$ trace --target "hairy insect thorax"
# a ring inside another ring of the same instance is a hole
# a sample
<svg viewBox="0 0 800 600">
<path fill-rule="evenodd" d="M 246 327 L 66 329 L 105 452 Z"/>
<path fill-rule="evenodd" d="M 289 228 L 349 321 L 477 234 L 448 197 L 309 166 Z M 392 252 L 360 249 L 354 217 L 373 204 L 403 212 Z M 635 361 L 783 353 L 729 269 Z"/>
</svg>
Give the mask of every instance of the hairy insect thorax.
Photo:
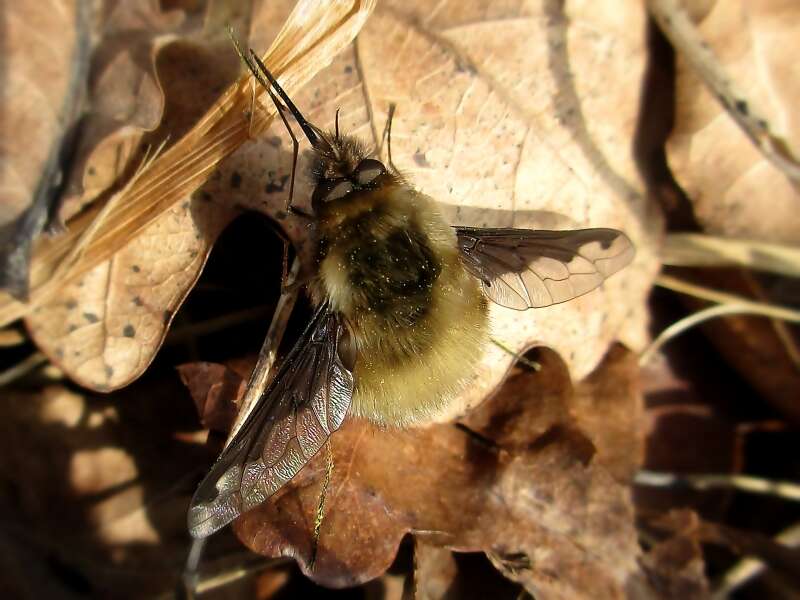
<svg viewBox="0 0 800 600">
<path fill-rule="evenodd" d="M 438 215 L 426 213 L 416 197 L 390 183 L 379 189 L 353 193 L 343 199 L 328 203 L 319 214 L 319 237 L 318 258 L 322 282 L 335 310 L 352 317 L 385 320 L 387 326 L 409 327 L 418 323 L 429 311 L 434 287 L 442 272 L 444 256 L 439 253 L 450 248 L 438 248 L 451 240 L 431 239 L 430 221 L 425 228 L 421 220 L 438 219 Z M 442 239 L 447 230 L 434 224 L 434 235 Z"/>
<path fill-rule="evenodd" d="M 327 297 L 333 309 L 346 317 L 357 353 L 356 385 L 351 412 L 378 422 L 409 424 L 437 413 L 453 394 L 461 390 L 472 373 L 488 337 L 487 306 L 476 279 L 466 272 L 460 261 L 455 232 L 443 219 L 434 200 L 416 191 L 374 159 L 364 159 L 351 177 L 323 180 L 318 186 L 315 210 L 318 221 L 318 277 L 310 289 L 317 302 Z"/>
</svg>

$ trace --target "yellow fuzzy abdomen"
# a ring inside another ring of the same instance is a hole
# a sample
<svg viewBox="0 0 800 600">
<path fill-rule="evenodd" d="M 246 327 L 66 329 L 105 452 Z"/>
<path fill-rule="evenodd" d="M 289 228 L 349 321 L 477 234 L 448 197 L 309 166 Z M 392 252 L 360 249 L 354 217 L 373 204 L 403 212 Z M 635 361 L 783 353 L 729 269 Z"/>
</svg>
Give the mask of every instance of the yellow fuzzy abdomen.
<svg viewBox="0 0 800 600">
<path fill-rule="evenodd" d="M 466 272 L 460 261 L 455 233 L 442 219 L 431 198 L 403 188 L 395 188 L 357 199 L 363 206 L 357 211 L 350 202 L 348 218 L 337 220 L 323 230 L 326 236 L 326 254 L 320 265 L 320 290 L 330 301 L 333 309 L 346 317 L 356 350 L 355 387 L 350 413 L 381 424 L 405 426 L 429 421 L 437 416 L 464 387 L 473 373 L 489 338 L 487 304 L 476 279 Z"/>
<path fill-rule="evenodd" d="M 437 295 L 426 319 L 405 331 L 377 331 L 378 322 L 361 322 L 354 326 L 358 355 L 355 371 L 356 385 L 350 413 L 381 424 L 405 426 L 429 421 L 442 412 L 451 400 L 461 392 L 474 371 L 489 338 L 486 301 L 476 283 L 467 273 L 453 273 L 452 277 L 455 281 Z M 414 351 L 405 351 L 412 346 Z"/>
</svg>

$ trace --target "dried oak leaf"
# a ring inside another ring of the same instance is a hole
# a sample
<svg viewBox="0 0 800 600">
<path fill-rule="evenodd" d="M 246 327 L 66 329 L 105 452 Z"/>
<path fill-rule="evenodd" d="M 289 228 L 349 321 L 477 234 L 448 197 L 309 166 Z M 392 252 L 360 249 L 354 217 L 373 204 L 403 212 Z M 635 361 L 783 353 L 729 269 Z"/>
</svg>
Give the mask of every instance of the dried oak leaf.
<svg viewBox="0 0 800 600">
<path fill-rule="evenodd" d="M 666 539 L 655 544 L 643 558 L 642 562 L 661 598 L 680 600 L 699 600 L 709 597 L 709 583 L 705 575 L 705 563 L 700 539 L 697 532 L 699 520 L 693 511 L 683 510 L 678 514 L 682 525 L 674 527 L 674 534 Z"/>
<path fill-rule="evenodd" d="M 231 430 L 239 407 L 230 399 L 237 399 L 243 396 L 246 379 L 225 366 L 214 363 L 188 363 L 178 368 L 182 382 L 189 388 L 190 394 L 195 401 L 198 414 L 203 427 L 212 431 L 227 432 Z"/>
<path fill-rule="evenodd" d="M 734 472 L 742 466 L 741 449 L 742 443 L 731 417 L 745 404 L 752 401 L 752 392 L 730 377 L 729 369 L 723 364 L 709 360 L 707 347 L 699 332 L 689 332 L 664 347 L 641 370 L 642 391 L 646 406 L 642 430 L 646 437 L 646 455 L 642 466 L 648 470 L 670 473 L 721 473 Z M 659 514 L 676 506 L 691 507 L 707 515 L 717 515 L 721 518 L 727 506 L 729 491 L 699 491 L 678 487 L 637 486 L 633 496 L 638 510 L 644 514 Z"/>
<path fill-rule="evenodd" d="M 309 121 L 332 129 L 338 108 L 340 128 L 378 147 L 391 101 L 398 104 L 392 127 L 392 159 L 414 186 L 441 202 L 446 217 L 454 224 L 562 229 L 597 226 L 620 228 L 632 238 L 638 252 L 635 262 L 610 278 L 601 289 L 569 303 L 523 313 L 491 306 L 492 335 L 515 352 L 538 344 L 553 348 L 564 357 L 574 378 L 581 379 L 595 367 L 612 341 L 619 339 L 631 347 L 642 348 L 646 337 L 645 299 L 659 264 L 653 252 L 654 219 L 644 217 L 644 201 L 630 149 L 639 103 L 639 81 L 644 64 L 642 7 L 631 3 L 605 10 L 580 2 L 501 6 L 473 0 L 441 3 L 432 15 L 426 3 L 388 2 L 380 3 L 353 45 L 292 98 Z M 240 185 L 232 194 L 237 205 L 259 210 L 280 221 L 301 253 L 307 250 L 305 224 L 284 217 L 291 169 L 291 143 L 281 124 L 275 122 L 267 137 L 246 144 L 222 166 L 219 195 L 233 179 Z M 508 353 L 492 345 L 466 391 L 437 420 L 447 420 L 483 400 L 500 382 L 513 360 Z M 308 181 L 298 178 L 294 202 L 302 206 L 312 195 Z"/>
<path fill-rule="evenodd" d="M 163 47 L 187 30 L 187 25 L 183 11 L 162 11 L 157 0 L 134 0 L 110 4 L 96 15 L 100 39 L 92 54 L 92 66 L 89 82 L 90 109 L 82 120 L 80 140 L 72 161 L 72 169 L 66 192 L 64 219 L 119 181 L 128 168 L 131 158 L 142 156 L 136 153 L 145 132 L 154 130 L 161 121 L 165 104 L 165 94 L 156 69 L 156 58 Z"/>
<path fill-rule="evenodd" d="M 267 556 L 293 556 L 307 575 L 322 584 L 332 586 L 355 585 L 381 575 L 392 562 L 403 535 L 413 533 L 423 542 L 460 551 L 488 552 L 504 574 L 544 598 L 634 597 L 647 589 L 637 563 L 639 552 L 628 488 L 609 474 L 591 439 L 610 424 L 593 420 L 594 431 L 581 432 L 570 414 L 573 405 L 586 405 L 586 399 L 576 404 L 566 365 L 550 350 L 539 354 L 540 372 L 518 372 L 497 395 L 473 411 L 462 425 L 442 424 L 408 430 L 380 429 L 360 420 L 349 419 L 330 441 L 334 467 L 327 493 L 316 563 L 311 569 L 314 522 L 328 460 L 324 448 L 281 492 L 234 522 L 235 532 L 248 547 Z M 592 376 L 595 390 L 618 389 L 615 400 L 597 397 L 596 406 L 628 406 L 639 397 L 629 379 L 636 371 L 619 369 L 620 357 L 613 357 Z M 606 376 L 617 380 L 617 387 L 598 384 Z M 616 419 L 617 410 L 610 410 L 609 419 Z"/>
<path fill-rule="evenodd" d="M 796 185 L 762 155 L 687 64 L 679 49 L 677 56 L 676 103 L 675 127 L 667 146 L 668 160 L 677 180 L 691 198 L 697 216 L 707 231 L 733 236 L 789 242 L 800 242 L 800 221 L 795 217 L 800 199 Z M 794 156 L 800 156 L 800 124 L 796 109 L 800 96 L 794 58 L 799 50 L 795 24 L 800 17 L 800 7 L 797 3 L 779 0 L 766 2 L 714 2 L 692 3 L 694 20 L 700 33 L 723 67 L 747 96 L 769 114 L 771 128 L 785 140 Z M 743 101 L 735 110 L 747 110 L 747 103 Z"/>
<path fill-rule="evenodd" d="M 235 214 L 235 194 L 218 194 L 221 175 L 213 170 L 219 162 L 248 138 L 249 119 L 243 113 L 251 108 L 251 89 L 246 76 L 230 87 L 183 137 L 157 157 L 104 206 L 102 219 L 93 208 L 76 217 L 66 234 L 37 248 L 40 260 L 32 265 L 36 309 L 32 314 L 26 306 L 0 300 L 4 323 L 23 314 L 33 339 L 42 350 L 71 377 L 86 387 L 106 391 L 124 386 L 143 372 L 160 346 L 175 311 L 191 289 L 218 234 Z M 265 59 L 283 73 L 290 91 L 306 80 L 354 36 L 373 6 L 370 0 L 331 5 L 305 0 L 298 4 Z M 57 266 L 86 232 L 92 230 L 94 217 L 99 219 L 92 238 L 63 275 Z M 169 126 L 179 132 L 187 125 L 180 118 L 188 105 L 178 103 Z M 254 120 L 255 132 L 273 117 L 275 108 Z M 226 43 L 226 55 L 211 59 L 223 63 L 236 55 Z M 185 61 L 187 55 L 179 48 L 168 55 Z M 194 95 L 212 101 L 208 89 Z M 208 72 L 195 83 L 208 86 Z M 232 190 L 239 186 L 234 178 L 225 182 Z M 179 97 L 192 97 L 184 88 Z"/>
<path fill-rule="evenodd" d="M 32 242 L 39 234 L 53 215 L 62 176 L 62 163 L 70 154 L 75 122 L 80 107 L 88 69 L 89 19 L 86 2 L 66 0 L 51 0 L 31 3 L 4 3 L 2 7 L 3 35 L 0 41 L 0 72 L 2 76 L 2 97 L 0 104 L 0 286 L 18 297 L 26 298 L 28 291 L 28 269 Z"/>
<path fill-rule="evenodd" d="M 454 553 L 449 549 L 424 543 L 416 538 L 414 546 L 414 600 L 462 599 L 466 600 L 490 598 L 520 598 L 524 597 L 518 584 L 513 583 L 498 573 L 486 557 L 478 553 Z"/>
</svg>

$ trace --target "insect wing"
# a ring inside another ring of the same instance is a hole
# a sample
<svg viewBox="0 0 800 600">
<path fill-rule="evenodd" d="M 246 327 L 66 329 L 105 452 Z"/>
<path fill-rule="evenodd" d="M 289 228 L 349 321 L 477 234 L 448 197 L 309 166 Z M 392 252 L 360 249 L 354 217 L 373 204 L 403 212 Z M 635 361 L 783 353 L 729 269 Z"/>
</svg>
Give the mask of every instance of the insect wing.
<svg viewBox="0 0 800 600">
<path fill-rule="evenodd" d="M 570 300 L 597 288 L 608 277 L 628 264 L 634 256 L 634 248 L 628 237 L 620 231 L 602 228 L 564 231 L 530 230 L 524 229 L 455 227 L 462 261 L 466 269 L 481 281 L 484 292 L 489 299 L 502 306 L 517 310 L 549 306 Z"/>
<path fill-rule="evenodd" d="M 207 537 L 239 516 L 263 502 L 294 477 L 320 449 L 331 434 L 342 424 L 352 398 L 354 383 L 353 373 L 343 364 L 338 352 L 339 341 L 345 331 L 339 316 L 325 304 L 318 309 L 309 325 L 282 365 L 272 382 L 263 394 L 258 404 L 229 445 L 224 450 L 196 491 L 189 508 L 188 525 L 191 535 L 196 538 Z"/>
</svg>

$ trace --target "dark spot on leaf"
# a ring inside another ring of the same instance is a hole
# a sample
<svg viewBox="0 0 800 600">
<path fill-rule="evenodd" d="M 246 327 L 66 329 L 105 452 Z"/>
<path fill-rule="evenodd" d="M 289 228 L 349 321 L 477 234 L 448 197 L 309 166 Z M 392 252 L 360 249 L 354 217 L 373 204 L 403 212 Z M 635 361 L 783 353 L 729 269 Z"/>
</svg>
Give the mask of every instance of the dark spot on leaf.
<svg viewBox="0 0 800 600">
<path fill-rule="evenodd" d="M 139 273 L 141 270 L 139 266 L 137 265 L 133 265 L 131 268 L 132 271 L 136 273 Z"/>
<path fill-rule="evenodd" d="M 182 203 L 181 207 L 183 210 L 187 210 L 188 209 L 190 205 L 189 201 L 184 201 L 186 202 Z"/>
<path fill-rule="evenodd" d="M 424 153 L 418 149 L 413 155 L 413 159 L 418 166 L 429 168 L 431 165 L 427 160 Z"/>
<path fill-rule="evenodd" d="M 747 103 L 743 100 L 737 100 L 735 103 L 736 110 L 745 116 L 749 116 L 749 108 Z"/>
<path fill-rule="evenodd" d="M 282 143 L 282 141 L 280 137 L 277 136 L 273 136 L 267 139 L 267 143 L 276 148 L 280 147 Z"/>
<path fill-rule="evenodd" d="M 55 351 L 55 355 L 58 359 L 62 359 L 64 355 L 64 352 L 62 348 L 57 348 Z"/>
<path fill-rule="evenodd" d="M 95 314 L 90 312 L 86 312 L 84 313 L 83 314 L 84 318 L 90 323 L 95 323 L 99 321 L 99 317 Z"/>
<path fill-rule="evenodd" d="M 143 301 L 140 296 L 135 296 L 132 301 L 135 306 L 143 306 Z"/>
<path fill-rule="evenodd" d="M 231 176 L 230 180 L 230 184 L 232 188 L 237 189 L 241 186 L 242 178 L 240 174 L 236 171 L 234 171 Z"/>
<path fill-rule="evenodd" d="M 131 324 L 127 324 L 123 329 L 123 334 L 125 337 L 132 338 L 135 336 L 135 329 Z"/>
<path fill-rule="evenodd" d="M 87 174 L 90 176 L 95 176 L 96 174 L 96 170 L 93 166 L 89 166 L 87 170 Z"/>
<path fill-rule="evenodd" d="M 350 65 L 346 65 L 344 68 L 344 72 L 348 74 L 352 72 L 353 71 L 353 67 Z"/>
<path fill-rule="evenodd" d="M 77 330 L 78 328 L 78 326 L 74 324 L 70 324 L 67 329 L 68 333 L 71 333 Z"/>
<path fill-rule="evenodd" d="M 112 367 L 110 365 L 106 365 L 104 370 L 105 370 L 106 377 L 110 379 L 113 375 L 114 371 Z"/>
<path fill-rule="evenodd" d="M 465 60 L 461 59 L 456 59 L 456 72 L 464 72 L 472 74 L 476 74 L 476 70 L 475 67 Z"/>
<path fill-rule="evenodd" d="M 69 310 L 74 310 L 77 306 L 77 301 L 74 299 L 70 299 L 65 303 L 65 307 Z"/>
<path fill-rule="evenodd" d="M 265 188 L 266 193 L 274 193 L 283 191 L 290 176 L 288 175 L 284 175 L 277 181 L 271 179 L 267 184 Z"/>
<path fill-rule="evenodd" d="M 198 255 L 198 251 L 196 250 L 192 250 L 189 255 L 192 259 L 196 257 Z"/>
</svg>

